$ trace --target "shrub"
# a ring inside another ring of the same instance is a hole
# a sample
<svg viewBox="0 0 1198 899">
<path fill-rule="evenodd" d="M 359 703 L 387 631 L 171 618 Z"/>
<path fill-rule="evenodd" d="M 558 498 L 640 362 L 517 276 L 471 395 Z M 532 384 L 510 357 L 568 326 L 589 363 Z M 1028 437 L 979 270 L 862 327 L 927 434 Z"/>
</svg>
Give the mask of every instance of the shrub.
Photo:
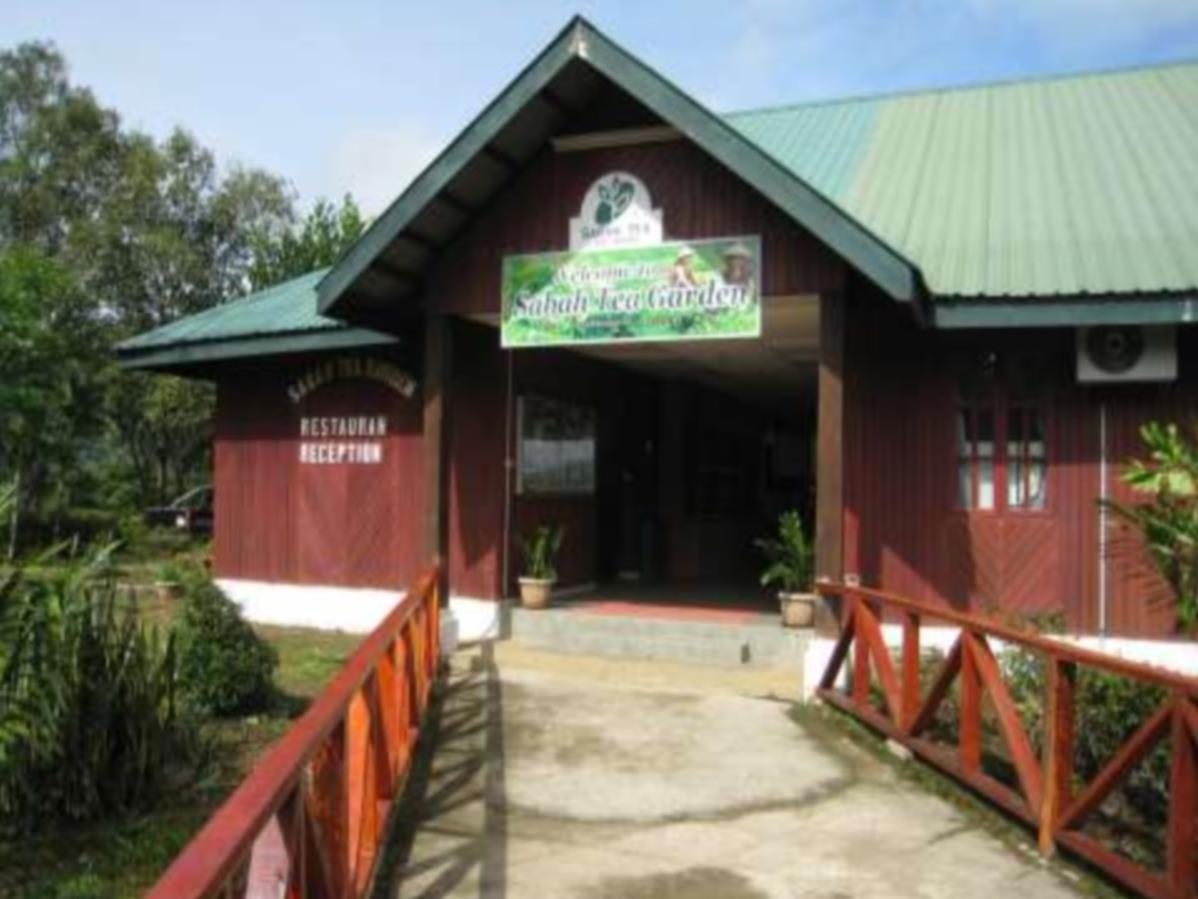
<svg viewBox="0 0 1198 899">
<path fill-rule="evenodd" d="M 273 696 L 273 673 L 278 661 L 274 648 L 256 634 L 242 616 L 238 607 L 207 577 L 197 572 L 186 571 L 184 581 L 184 593 L 178 625 L 181 689 L 187 702 L 202 712 L 218 716 L 229 716 L 265 710 Z"/>
<path fill-rule="evenodd" d="M 1161 687 L 1096 669 L 1079 666 L 1075 688 L 1074 765 L 1078 777 L 1087 783 L 1100 771 L 1132 734 L 1163 702 L 1166 693 Z M 1046 667 L 1040 655 L 1011 649 L 1003 654 L 1000 659 L 1005 679 L 1037 752 L 1043 748 Z M 1125 782 L 1124 795 L 1140 815 L 1150 821 L 1163 821 L 1168 805 L 1169 772 L 1168 753 L 1159 748 L 1131 772 Z"/>
<path fill-rule="evenodd" d="M 159 797 L 179 763 L 195 757 L 200 744 L 196 722 L 178 712 L 176 701 L 177 664 L 174 641 L 139 621 L 133 604 L 121 601 L 109 562 L 111 548 L 91 551 L 82 557 L 70 557 L 62 547 L 40 557 L 36 576 L 17 566 L 0 569 L 0 818 L 16 830 L 29 831 L 42 822 L 57 819 L 80 821 L 151 805 Z"/>
</svg>

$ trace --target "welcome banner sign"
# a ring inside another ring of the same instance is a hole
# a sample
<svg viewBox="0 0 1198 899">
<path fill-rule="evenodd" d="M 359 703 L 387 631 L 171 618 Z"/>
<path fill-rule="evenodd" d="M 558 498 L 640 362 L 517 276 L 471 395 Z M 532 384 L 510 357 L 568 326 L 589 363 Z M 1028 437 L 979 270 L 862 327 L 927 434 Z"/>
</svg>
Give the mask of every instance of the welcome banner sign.
<svg viewBox="0 0 1198 899">
<path fill-rule="evenodd" d="M 664 243 L 648 246 L 508 256 L 503 260 L 501 341 L 504 348 L 513 348 L 646 341 L 669 341 L 760 337 L 761 331 L 760 274 L 761 256 L 759 236 L 743 236 L 699 241 Z"/>
</svg>

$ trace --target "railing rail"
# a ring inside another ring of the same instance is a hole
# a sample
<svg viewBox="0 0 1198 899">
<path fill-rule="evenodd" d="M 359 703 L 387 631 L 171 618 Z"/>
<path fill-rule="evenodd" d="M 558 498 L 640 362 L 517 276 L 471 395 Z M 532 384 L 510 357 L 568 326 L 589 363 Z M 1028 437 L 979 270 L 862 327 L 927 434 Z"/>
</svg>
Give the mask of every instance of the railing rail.
<svg viewBox="0 0 1198 899">
<path fill-rule="evenodd" d="M 402 791 L 439 665 L 439 564 L 434 564 L 358 648 L 334 679 L 210 819 L 147 895 L 151 899 L 196 899 L 269 896 L 273 899 L 348 899 L 361 896 L 370 888 L 391 803 Z"/>
<path fill-rule="evenodd" d="M 842 599 L 842 628 L 817 692 L 821 698 L 910 749 L 922 759 L 962 782 L 1037 831 L 1040 851 L 1047 857 L 1059 846 L 1068 849 L 1140 893 L 1154 899 L 1194 899 L 1198 894 L 1198 679 L 1094 651 L 1063 641 L 1025 632 L 973 615 L 860 586 L 824 583 L 818 587 L 823 596 Z M 1154 871 L 1109 848 L 1080 829 L 1085 820 L 1162 740 L 1168 740 L 1171 753 L 1165 872 Z M 1076 790 L 1074 764 L 1075 688 L 1078 666 L 1090 667 L 1160 687 L 1167 697 L 1091 780 Z M 1046 666 L 1043 751 L 1038 759 L 1004 679 L 991 641 L 1000 641 L 1040 655 Z M 929 620 L 959 628 L 958 636 L 926 691 L 921 684 L 920 631 Z M 989 695 L 996 725 L 1014 770 L 1014 787 L 982 771 L 983 697 Z M 955 680 L 960 682 L 956 749 L 925 736 Z M 888 613 L 901 622 L 902 638 L 897 666 L 884 641 L 881 622 Z M 836 687 L 845 663 L 850 661 L 847 693 Z M 871 702 L 871 671 L 878 683 L 882 697 L 878 706 Z"/>
</svg>

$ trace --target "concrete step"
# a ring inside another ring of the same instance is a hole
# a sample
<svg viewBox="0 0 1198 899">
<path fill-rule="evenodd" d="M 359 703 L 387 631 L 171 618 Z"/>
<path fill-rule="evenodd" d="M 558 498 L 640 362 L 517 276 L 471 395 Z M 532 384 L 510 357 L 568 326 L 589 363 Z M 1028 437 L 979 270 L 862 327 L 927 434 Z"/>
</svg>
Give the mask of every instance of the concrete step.
<svg viewBox="0 0 1198 899">
<path fill-rule="evenodd" d="M 806 632 L 784 629 L 775 621 L 735 623 L 664 619 L 591 613 L 567 609 L 530 610 L 510 605 L 506 610 L 506 634 L 512 639 L 530 645 L 557 651 L 675 661 L 722 666 L 795 667 L 801 670 L 810 635 Z"/>
</svg>

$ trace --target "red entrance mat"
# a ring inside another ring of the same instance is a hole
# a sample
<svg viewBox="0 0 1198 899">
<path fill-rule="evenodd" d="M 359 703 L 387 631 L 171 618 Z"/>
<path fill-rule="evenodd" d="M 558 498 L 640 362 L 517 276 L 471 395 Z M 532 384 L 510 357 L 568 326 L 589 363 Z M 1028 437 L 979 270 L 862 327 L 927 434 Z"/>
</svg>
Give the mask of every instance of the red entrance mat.
<svg viewBox="0 0 1198 899">
<path fill-rule="evenodd" d="M 596 614 L 669 620 L 702 621 L 735 625 L 750 624 L 762 617 L 762 613 L 743 609 L 728 609 L 675 605 L 650 604 L 627 601 L 612 600 L 608 601 L 581 602 L 570 605 L 576 611 Z"/>
</svg>

